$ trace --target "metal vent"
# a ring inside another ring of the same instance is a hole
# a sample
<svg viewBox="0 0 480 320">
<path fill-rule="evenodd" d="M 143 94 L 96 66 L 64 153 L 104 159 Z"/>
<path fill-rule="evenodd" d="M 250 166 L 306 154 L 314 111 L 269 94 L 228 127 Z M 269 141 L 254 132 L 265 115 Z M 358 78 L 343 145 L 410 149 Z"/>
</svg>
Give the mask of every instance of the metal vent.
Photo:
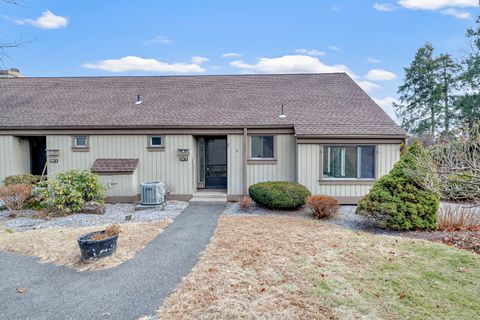
<svg viewBox="0 0 480 320">
<path fill-rule="evenodd" d="M 144 205 L 159 205 L 163 203 L 164 201 L 164 191 L 164 184 L 160 182 L 146 182 L 141 184 L 141 204 Z"/>
</svg>

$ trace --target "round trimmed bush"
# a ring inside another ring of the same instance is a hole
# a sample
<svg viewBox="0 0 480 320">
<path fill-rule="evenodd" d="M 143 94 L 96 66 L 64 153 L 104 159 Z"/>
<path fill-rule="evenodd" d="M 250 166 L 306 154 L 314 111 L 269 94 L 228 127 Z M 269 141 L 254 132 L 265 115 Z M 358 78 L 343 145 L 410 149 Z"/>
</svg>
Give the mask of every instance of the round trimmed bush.
<svg viewBox="0 0 480 320">
<path fill-rule="evenodd" d="M 249 191 L 250 197 L 260 206 L 271 209 L 294 210 L 299 208 L 304 205 L 307 197 L 311 195 L 310 191 L 304 186 L 298 183 L 282 181 L 275 182 L 261 182 L 250 186 Z"/>
</svg>

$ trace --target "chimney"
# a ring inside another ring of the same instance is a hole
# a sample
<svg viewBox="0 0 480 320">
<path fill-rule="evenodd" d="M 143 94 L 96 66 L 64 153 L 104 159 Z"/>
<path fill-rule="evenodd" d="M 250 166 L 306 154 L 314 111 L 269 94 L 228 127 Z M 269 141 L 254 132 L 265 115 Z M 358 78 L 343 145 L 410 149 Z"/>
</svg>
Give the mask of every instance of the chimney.
<svg viewBox="0 0 480 320">
<path fill-rule="evenodd" d="M 0 70 L 0 78 L 19 78 L 24 76 L 20 73 L 19 69 L 13 68 L 6 70 Z"/>
</svg>

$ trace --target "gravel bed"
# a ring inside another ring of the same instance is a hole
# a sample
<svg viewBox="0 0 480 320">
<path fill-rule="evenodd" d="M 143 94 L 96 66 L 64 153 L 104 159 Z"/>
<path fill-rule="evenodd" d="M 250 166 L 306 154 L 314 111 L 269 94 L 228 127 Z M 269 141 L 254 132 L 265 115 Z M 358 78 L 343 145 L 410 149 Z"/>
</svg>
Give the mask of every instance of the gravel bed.
<svg viewBox="0 0 480 320">
<path fill-rule="evenodd" d="M 339 213 L 336 216 L 329 219 L 320 220 L 323 222 L 336 225 L 353 230 L 365 231 L 374 233 L 389 234 L 394 234 L 397 232 L 380 229 L 373 220 L 355 214 L 356 206 L 354 205 L 344 205 L 340 207 Z M 312 218 L 313 216 L 309 208 L 303 207 L 298 210 L 291 211 L 273 210 L 267 209 L 260 207 L 255 204 L 246 209 L 239 208 L 238 203 L 229 203 L 225 209 L 224 214 L 229 215 L 278 215 L 302 217 L 308 217 Z"/>
<path fill-rule="evenodd" d="M 125 215 L 132 215 L 130 222 L 153 221 L 151 220 L 173 219 L 178 215 L 187 207 L 188 203 L 180 201 L 168 201 L 164 210 L 158 208 L 136 211 L 134 209 L 136 205 L 131 203 L 125 204 L 106 204 L 106 213 L 102 215 L 88 214 L 75 214 L 63 217 L 45 219 L 35 218 L 38 212 L 30 210 L 23 210 L 18 218 L 13 219 L 7 218 L 9 211 L 0 211 L 0 223 L 6 227 L 18 231 L 22 231 L 34 229 L 57 227 L 82 227 L 118 223 L 125 223 Z"/>
<path fill-rule="evenodd" d="M 243 209 L 239 207 L 237 202 L 229 202 L 226 207 L 223 213 L 226 215 L 276 215 L 299 216 L 311 216 L 309 209 L 303 207 L 298 210 L 289 211 L 285 210 L 274 210 L 268 209 L 258 206 L 254 203 L 248 208 Z"/>
</svg>

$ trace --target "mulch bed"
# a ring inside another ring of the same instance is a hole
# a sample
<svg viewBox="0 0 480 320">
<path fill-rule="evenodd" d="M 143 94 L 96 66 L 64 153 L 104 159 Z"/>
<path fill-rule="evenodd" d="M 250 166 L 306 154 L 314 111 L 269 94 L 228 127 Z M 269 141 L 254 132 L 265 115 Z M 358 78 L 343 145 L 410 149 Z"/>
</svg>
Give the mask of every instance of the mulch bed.
<svg viewBox="0 0 480 320">
<path fill-rule="evenodd" d="M 450 246 L 475 252 L 475 253 L 480 254 L 480 230 L 476 231 L 447 231 L 425 232 L 407 232 L 400 235 L 416 238 L 437 242 L 440 242 Z"/>
</svg>

